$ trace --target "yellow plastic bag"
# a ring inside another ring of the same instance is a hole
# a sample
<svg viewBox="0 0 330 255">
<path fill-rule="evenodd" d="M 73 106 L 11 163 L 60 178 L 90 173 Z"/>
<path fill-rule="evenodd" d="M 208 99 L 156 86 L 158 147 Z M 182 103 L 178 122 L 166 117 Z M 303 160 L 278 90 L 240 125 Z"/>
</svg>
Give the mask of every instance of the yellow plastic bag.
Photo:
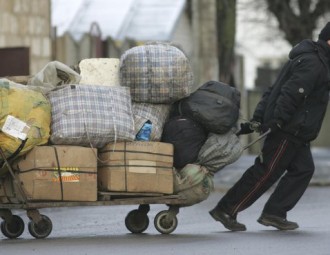
<svg viewBox="0 0 330 255">
<path fill-rule="evenodd" d="M 10 82 L 0 78 L 0 145 L 6 157 L 7 158 L 13 155 L 18 150 L 17 156 L 22 155 L 27 152 L 35 146 L 45 144 L 47 143 L 50 135 L 51 107 L 46 97 L 41 92 L 34 91 L 23 85 Z M 0 163 L 3 164 L 3 159 L 0 155 Z M 22 131 L 18 129 L 22 127 Z"/>
</svg>

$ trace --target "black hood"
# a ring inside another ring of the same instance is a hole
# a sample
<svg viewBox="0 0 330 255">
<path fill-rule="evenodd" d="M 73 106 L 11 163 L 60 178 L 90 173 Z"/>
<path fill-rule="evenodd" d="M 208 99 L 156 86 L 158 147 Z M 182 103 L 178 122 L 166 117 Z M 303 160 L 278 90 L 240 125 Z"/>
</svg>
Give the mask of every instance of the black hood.
<svg viewBox="0 0 330 255">
<path fill-rule="evenodd" d="M 326 41 L 322 40 L 319 40 L 318 39 L 317 44 L 321 53 L 322 51 L 324 55 L 328 60 L 329 63 L 330 61 L 330 46 Z"/>
<path fill-rule="evenodd" d="M 317 47 L 316 43 L 311 40 L 307 39 L 302 41 L 293 47 L 289 54 L 289 58 L 292 59 L 293 59 L 299 55 L 303 53 L 311 53 L 317 51 Z"/>
<path fill-rule="evenodd" d="M 303 53 L 309 53 L 318 52 L 318 54 L 330 67 L 330 46 L 327 42 L 323 40 L 319 40 L 316 42 L 309 39 L 305 39 L 292 48 L 292 49 L 289 54 L 289 59 L 293 59 Z"/>
</svg>

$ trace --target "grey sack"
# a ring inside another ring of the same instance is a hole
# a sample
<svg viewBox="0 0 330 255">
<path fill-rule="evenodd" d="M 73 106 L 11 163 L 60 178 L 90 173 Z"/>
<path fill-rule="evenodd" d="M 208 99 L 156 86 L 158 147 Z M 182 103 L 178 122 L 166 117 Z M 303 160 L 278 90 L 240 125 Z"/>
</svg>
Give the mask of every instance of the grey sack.
<svg viewBox="0 0 330 255">
<path fill-rule="evenodd" d="M 230 164 L 238 160 L 241 155 L 243 151 L 243 147 L 239 139 L 233 131 L 231 130 L 225 134 L 218 134 L 210 133 L 206 141 L 200 150 L 198 156 L 197 163 L 205 167 L 209 171 L 214 174 L 225 167 L 225 166 Z"/>
</svg>

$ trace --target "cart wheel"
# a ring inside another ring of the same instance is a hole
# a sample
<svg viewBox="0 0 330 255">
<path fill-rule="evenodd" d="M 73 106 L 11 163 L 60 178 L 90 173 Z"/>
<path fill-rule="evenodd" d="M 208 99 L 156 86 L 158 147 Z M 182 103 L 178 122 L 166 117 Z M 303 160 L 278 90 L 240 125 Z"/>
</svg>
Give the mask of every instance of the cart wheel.
<svg viewBox="0 0 330 255">
<path fill-rule="evenodd" d="M 28 225 L 28 229 L 31 235 L 36 238 L 39 239 L 45 238 L 51 233 L 52 229 L 52 223 L 50 219 L 46 216 L 41 214 L 41 220 L 37 223 L 30 221 Z"/>
<path fill-rule="evenodd" d="M 10 221 L 6 221 L 6 220 L 1 223 L 1 230 L 5 237 L 12 239 L 19 237 L 23 232 L 25 227 L 24 222 L 21 217 L 20 217 L 16 215 L 12 215 L 11 219 Z"/>
<path fill-rule="evenodd" d="M 149 224 L 149 219 L 147 214 L 140 211 L 136 209 L 137 210 L 133 210 L 128 213 L 125 219 L 125 225 L 128 230 L 132 233 L 141 233 L 145 231 L 148 228 Z"/>
<path fill-rule="evenodd" d="M 169 234 L 173 232 L 176 228 L 178 224 L 178 221 L 176 216 L 175 215 L 171 216 L 169 215 L 169 211 L 167 210 L 165 210 L 160 212 L 155 216 L 154 221 L 155 228 L 161 233 L 164 234 Z"/>
</svg>

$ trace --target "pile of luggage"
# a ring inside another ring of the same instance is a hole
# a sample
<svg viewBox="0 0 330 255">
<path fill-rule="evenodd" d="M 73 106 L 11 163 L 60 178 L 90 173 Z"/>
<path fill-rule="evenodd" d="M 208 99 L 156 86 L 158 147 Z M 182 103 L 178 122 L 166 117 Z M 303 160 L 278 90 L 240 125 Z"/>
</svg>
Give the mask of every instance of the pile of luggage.
<svg viewBox="0 0 330 255">
<path fill-rule="evenodd" d="M 237 123 L 240 104 L 240 94 L 236 89 L 220 82 L 209 81 L 193 92 L 194 85 L 193 74 L 189 61 L 183 52 L 172 44 L 154 43 L 135 47 L 128 50 L 118 59 L 107 58 L 82 60 L 76 67 L 69 67 L 57 61 L 51 62 L 23 85 L 7 79 L 0 79 L 0 146 L 4 157 L 9 161 L 24 192 L 24 198 L 19 196 L 3 157 L 0 155 L 0 203 L 19 203 L 24 200 L 33 201 L 97 201 L 97 191 L 175 194 L 183 194 L 187 199 L 186 205 L 191 205 L 205 200 L 212 190 L 214 173 L 238 159 L 242 152 L 242 147 L 234 131 Z"/>
</svg>

